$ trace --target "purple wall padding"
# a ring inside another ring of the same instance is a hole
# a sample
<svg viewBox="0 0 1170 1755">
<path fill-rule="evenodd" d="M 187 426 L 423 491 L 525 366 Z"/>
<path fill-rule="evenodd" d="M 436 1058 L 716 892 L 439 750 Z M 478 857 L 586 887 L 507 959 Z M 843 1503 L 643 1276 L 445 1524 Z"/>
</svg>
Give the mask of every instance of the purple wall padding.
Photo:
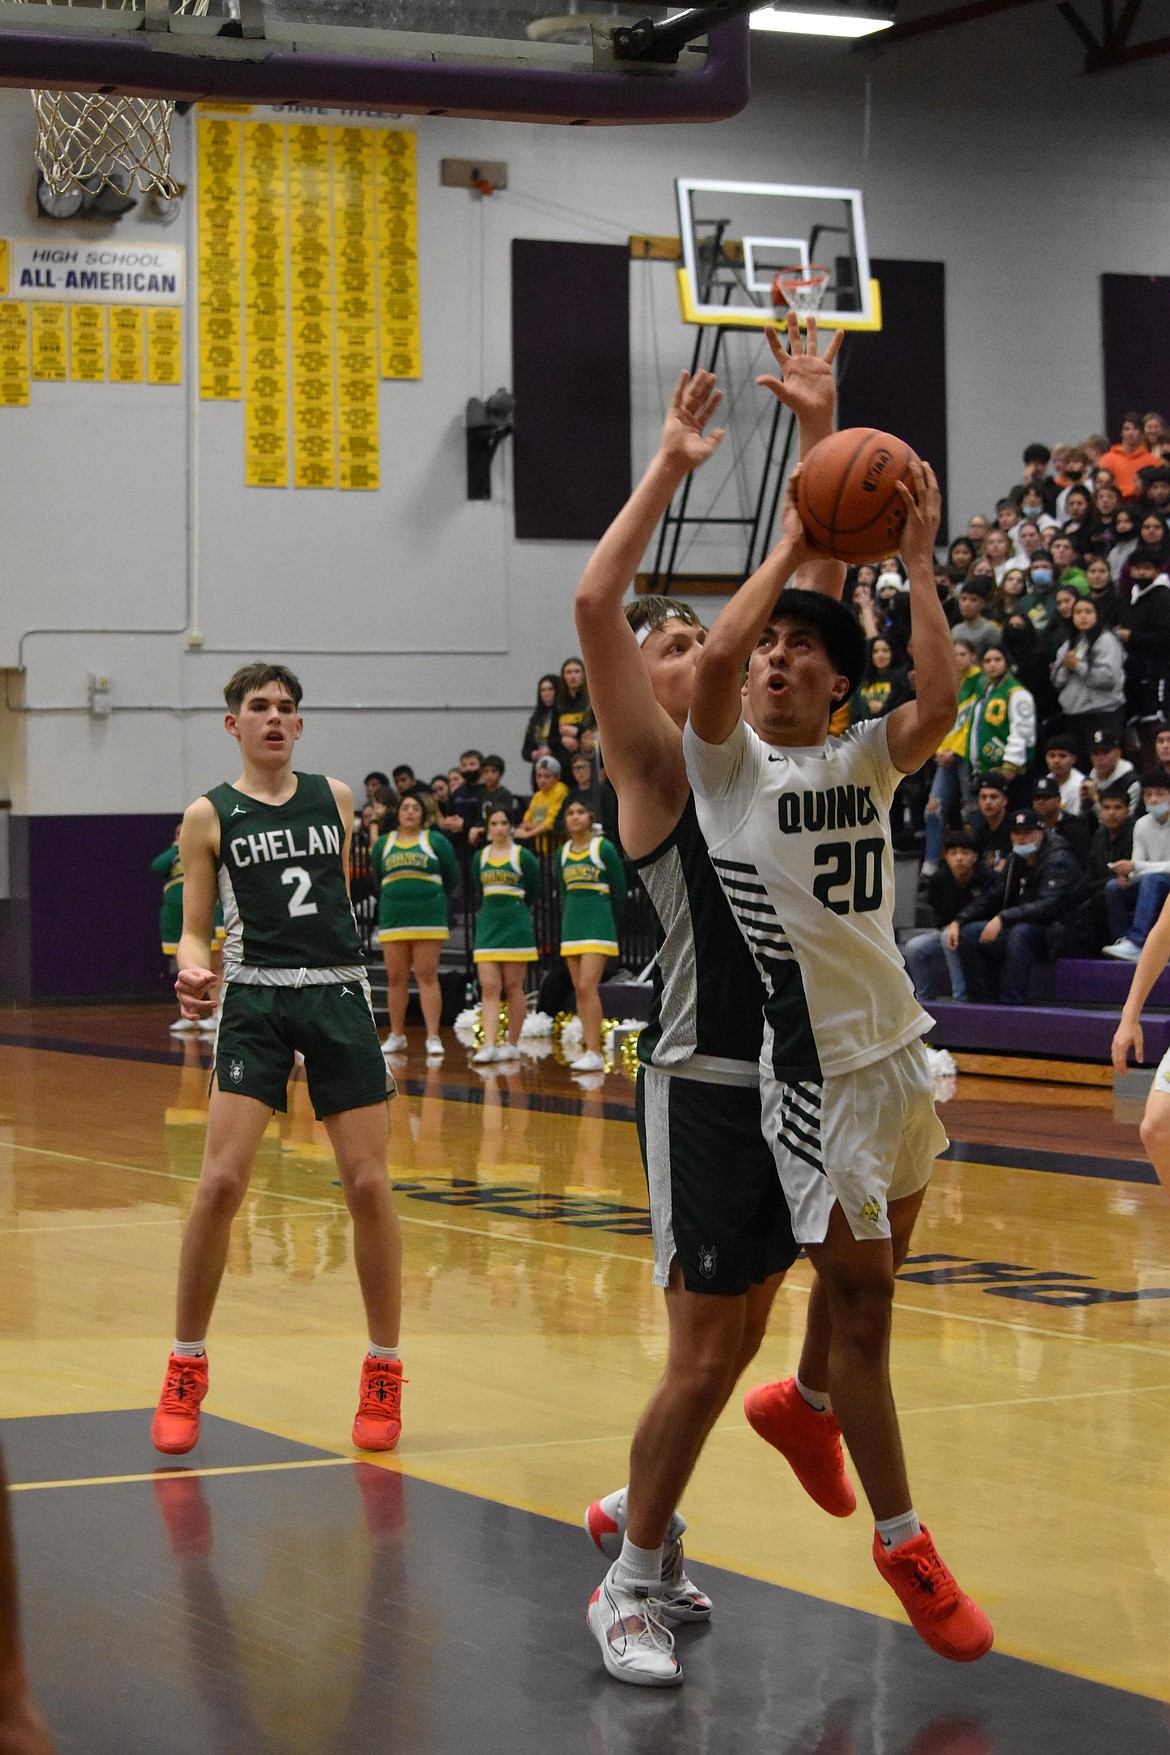
<svg viewBox="0 0 1170 1755">
<path fill-rule="evenodd" d="M 1057 1003 L 1086 1005 L 1101 1004 L 1114 1006 L 1120 1011 L 1128 995 L 1133 977 L 1133 964 L 1103 958 L 1098 960 L 1080 959 L 1061 959 L 1052 966 L 1052 997 Z M 1170 1007 L 1170 971 L 1164 971 L 1158 978 L 1150 992 L 1147 1005 Z"/>
<path fill-rule="evenodd" d="M 163 885 L 149 870 L 150 861 L 170 844 L 179 813 L 165 815 L 34 817 L 21 820 L 27 848 L 28 993 L 18 996 L 34 1000 L 170 996 L 170 980 L 158 941 L 158 919 Z"/>
<path fill-rule="evenodd" d="M 252 60 L 229 60 L 208 55 L 178 54 L 152 48 L 143 31 L 128 38 L 85 37 L 45 28 L 3 32 L 0 84 L 167 95 L 189 103 L 207 98 L 266 103 L 296 102 L 382 111 L 568 123 L 616 124 L 719 120 L 739 113 L 750 99 L 749 22 L 745 15 L 710 32 L 709 51 L 703 71 L 677 76 L 651 70 L 567 73 L 509 67 L 396 62 L 387 57 L 321 56 L 273 46 Z"/>
<path fill-rule="evenodd" d="M 631 492 L 629 261 L 628 246 L 518 239 L 512 243 L 512 388 L 516 398 L 513 475 L 516 537 L 521 538 L 597 541 Z"/>
</svg>

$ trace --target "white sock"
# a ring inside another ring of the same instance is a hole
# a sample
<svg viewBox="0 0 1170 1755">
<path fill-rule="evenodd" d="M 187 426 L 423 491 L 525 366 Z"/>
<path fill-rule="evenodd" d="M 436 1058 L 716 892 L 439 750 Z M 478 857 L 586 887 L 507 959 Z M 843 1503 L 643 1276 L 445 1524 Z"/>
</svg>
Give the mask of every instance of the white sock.
<svg viewBox="0 0 1170 1755">
<path fill-rule="evenodd" d="M 398 1347 L 382 1347 L 370 1342 L 368 1349 L 368 1356 L 378 1360 L 390 1362 L 399 1360 L 400 1356 Z"/>
<path fill-rule="evenodd" d="M 204 1356 L 205 1350 L 205 1344 L 202 1340 L 194 1342 L 183 1342 L 176 1339 L 171 1350 L 174 1355 L 186 1358 L 196 1358 Z"/>
<path fill-rule="evenodd" d="M 884 1548 L 889 1549 L 899 1546 L 911 1540 L 921 1533 L 921 1524 L 915 1511 L 912 1507 L 908 1512 L 897 1517 L 885 1520 L 876 1520 L 876 1528 Z"/>
<path fill-rule="evenodd" d="M 624 1539 L 621 1554 L 611 1569 L 611 1576 L 616 1584 L 626 1589 L 638 1587 L 654 1591 L 661 1585 L 663 1550 L 661 1546 L 653 1550 L 640 1548 L 633 1544 L 627 1535 Z"/>
<path fill-rule="evenodd" d="M 812 1389 L 805 1385 L 797 1374 L 795 1379 L 796 1385 L 800 1394 L 809 1406 L 819 1413 L 832 1413 L 831 1399 L 828 1393 Z"/>
</svg>

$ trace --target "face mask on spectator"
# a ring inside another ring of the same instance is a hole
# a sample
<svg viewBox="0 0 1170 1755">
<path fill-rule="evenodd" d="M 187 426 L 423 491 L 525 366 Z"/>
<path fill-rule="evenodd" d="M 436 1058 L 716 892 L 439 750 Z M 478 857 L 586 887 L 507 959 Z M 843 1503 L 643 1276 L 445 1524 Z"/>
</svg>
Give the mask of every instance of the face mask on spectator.
<svg viewBox="0 0 1170 1755">
<path fill-rule="evenodd" d="M 1033 568 L 1031 572 L 1031 578 L 1034 583 L 1038 585 L 1048 585 L 1052 583 L 1053 578 L 1053 574 L 1051 570 L 1047 568 Z"/>
<path fill-rule="evenodd" d="M 1148 808 L 1148 812 L 1157 822 L 1161 823 L 1165 821 L 1170 814 L 1170 803 L 1151 804 Z"/>
<path fill-rule="evenodd" d="M 1038 853 L 1041 845 L 1040 840 L 1023 844 L 1013 844 L 1013 850 L 1016 855 L 1026 859 Z"/>
</svg>

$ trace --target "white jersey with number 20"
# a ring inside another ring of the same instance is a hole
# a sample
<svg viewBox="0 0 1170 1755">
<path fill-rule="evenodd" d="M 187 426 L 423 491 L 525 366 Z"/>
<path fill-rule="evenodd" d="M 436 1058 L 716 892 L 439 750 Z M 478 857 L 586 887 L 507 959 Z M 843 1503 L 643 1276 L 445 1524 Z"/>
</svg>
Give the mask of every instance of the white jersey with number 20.
<svg viewBox="0 0 1170 1755">
<path fill-rule="evenodd" d="M 893 932 L 894 872 L 889 830 L 889 806 L 902 775 L 890 759 L 885 720 L 863 723 L 815 748 L 780 748 L 767 744 L 741 719 L 722 746 L 702 742 L 687 722 L 683 747 L 701 828 L 732 908 L 770 989 L 780 986 L 768 976 L 793 959 L 799 967 L 812 1035 L 823 1076 L 853 1072 L 882 1059 L 927 1032 L 932 1025 L 916 998 Z M 765 1060 L 778 1078 L 788 1076 L 780 1054 L 781 1020 L 765 1031 Z"/>
</svg>

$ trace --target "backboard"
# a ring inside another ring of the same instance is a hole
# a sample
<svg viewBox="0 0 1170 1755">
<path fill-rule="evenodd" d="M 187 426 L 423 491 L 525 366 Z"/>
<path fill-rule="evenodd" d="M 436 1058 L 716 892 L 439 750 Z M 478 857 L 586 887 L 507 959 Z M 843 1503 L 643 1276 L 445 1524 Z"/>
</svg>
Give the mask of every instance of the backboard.
<svg viewBox="0 0 1170 1755">
<path fill-rule="evenodd" d="M 748 100 L 748 18 L 734 19 L 683 51 L 674 65 L 648 65 L 614 59 L 612 28 L 647 18 L 660 23 L 677 7 L 588 0 L 589 12 L 577 12 L 578 0 L 312 0 L 209 0 L 206 17 L 180 13 L 178 0 L 0 0 L 0 85 L 164 95 L 181 101 L 290 102 L 394 113 L 423 113 L 567 123 L 618 124 L 720 119 L 737 113 Z"/>
<path fill-rule="evenodd" d="M 807 270 L 815 262 L 832 268 L 829 290 L 816 319 L 821 327 L 871 331 L 881 327 L 880 288 L 871 278 L 862 194 L 856 189 L 682 178 L 676 180 L 683 268 L 679 270 L 680 303 L 685 322 L 754 329 L 779 320 L 772 301 L 772 278 L 783 269 Z"/>
</svg>

